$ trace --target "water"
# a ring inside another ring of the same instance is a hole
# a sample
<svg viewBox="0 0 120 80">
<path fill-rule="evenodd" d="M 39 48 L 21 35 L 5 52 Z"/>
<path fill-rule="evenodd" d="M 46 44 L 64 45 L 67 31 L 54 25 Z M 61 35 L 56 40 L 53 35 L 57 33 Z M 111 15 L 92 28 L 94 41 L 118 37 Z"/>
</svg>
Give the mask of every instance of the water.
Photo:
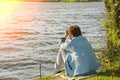
<svg viewBox="0 0 120 80">
<path fill-rule="evenodd" d="M 59 49 L 58 45 L 59 39 L 63 36 L 64 32 L 64 30 L 66 27 L 74 24 L 79 25 L 82 31 L 84 36 L 89 40 L 92 45 L 94 49 L 98 49 L 103 48 L 103 47 L 105 43 L 105 33 L 104 28 L 102 28 L 100 23 L 99 20 L 104 18 L 104 12 L 103 7 L 104 9 L 104 3 L 100 2 L 79 3 L 58 3 L 52 2 L 48 3 L 32 2 L 18 2 L 14 3 L 10 3 L 8 4 L 2 3 L 4 7 L 5 8 L 0 8 L 1 10 L 2 16 L 0 16 L 0 79 L 8 80 L 32 80 L 30 79 L 36 76 L 39 76 L 39 65 L 41 61 L 42 63 L 42 75 L 53 73 L 54 69 L 55 68 L 53 68 L 58 49 Z"/>
</svg>

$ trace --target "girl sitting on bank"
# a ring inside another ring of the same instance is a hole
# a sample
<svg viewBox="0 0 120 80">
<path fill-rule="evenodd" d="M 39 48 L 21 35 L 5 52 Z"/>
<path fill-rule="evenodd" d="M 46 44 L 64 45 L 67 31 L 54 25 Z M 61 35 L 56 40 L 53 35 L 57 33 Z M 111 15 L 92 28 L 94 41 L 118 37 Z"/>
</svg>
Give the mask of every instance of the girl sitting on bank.
<svg viewBox="0 0 120 80">
<path fill-rule="evenodd" d="M 92 47 L 86 38 L 82 36 L 81 30 L 80 30 L 79 26 L 75 25 L 68 27 L 66 30 L 63 38 L 61 38 L 60 48 L 58 53 L 56 61 L 55 66 L 56 73 L 58 73 L 62 71 L 63 66 L 64 66 L 65 72 L 66 75 L 69 76 L 77 76 L 81 75 L 82 76 L 94 74 L 96 70 L 100 67 L 100 64 L 97 59 L 94 52 Z"/>
</svg>

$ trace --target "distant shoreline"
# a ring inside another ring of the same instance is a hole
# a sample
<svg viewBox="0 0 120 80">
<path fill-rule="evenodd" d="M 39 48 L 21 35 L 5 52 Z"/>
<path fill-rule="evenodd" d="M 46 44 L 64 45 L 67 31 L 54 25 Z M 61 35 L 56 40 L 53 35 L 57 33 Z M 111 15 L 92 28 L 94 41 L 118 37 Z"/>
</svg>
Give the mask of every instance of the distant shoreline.
<svg viewBox="0 0 120 80">
<path fill-rule="evenodd" d="M 70 2 L 68 1 L 18 1 L 21 2 Z M 104 2 L 102 1 L 79 1 L 80 2 Z M 74 2 L 78 2 L 78 1 L 74 1 Z"/>
<path fill-rule="evenodd" d="M 0 1 L 1 2 L 102 2 L 104 0 L 15 0 L 17 1 L 13 0 L 2 0 L 4 1 Z"/>
<path fill-rule="evenodd" d="M 33 0 L 35 1 L 31 0 L 23 0 L 19 1 L 8 1 L 11 2 L 102 2 L 102 0 Z M 3 1 L 1 2 L 9 2 L 5 0 Z"/>
<path fill-rule="evenodd" d="M 46 1 L 49 2 L 49 1 L 54 2 L 98 2 L 103 0 L 23 0 L 21 1 L 30 2 L 42 2 Z"/>
</svg>

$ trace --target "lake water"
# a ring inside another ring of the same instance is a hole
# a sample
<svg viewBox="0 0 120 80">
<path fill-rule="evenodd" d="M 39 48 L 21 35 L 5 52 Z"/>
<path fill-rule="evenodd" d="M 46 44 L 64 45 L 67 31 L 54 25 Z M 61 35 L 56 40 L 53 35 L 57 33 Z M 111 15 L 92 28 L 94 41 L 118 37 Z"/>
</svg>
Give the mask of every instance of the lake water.
<svg viewBox="0 0 120 80">
<path fill-rule="evenodd" d="M 53 68 L 59 46 L 58 45 L 59 39 L 63 36 L 65 28 L 69 26 L 74 24 L 79 25 L 82 31 L 84 36 L 89 40 L 95 50 L 99 50 L 105 46 L 105 31 L 103 27 L 101 27 L 101 25 L 99 21 L 104 18 L 104 3 L 102 2 L 90 2 L 80 3 L 82 2 L 76 3 L 65 3 L 59 2 L 61 3 L 51 2 L 45 2 L 47 3 L 41 2 L 43 3 L 37 2 L 17 2 L 13 3 L 1 3 L 0 4 L 2 4 L 3 8 L 0 8 L 0 13 L 2 14 L 0 17 L 0 80 L 30 80 L 34 77 L 39 75 L 39 65 L 41 61 L 42 63 L 42 75 L 45 75 L 54 72 L 54 68 Z"/>
</svg>

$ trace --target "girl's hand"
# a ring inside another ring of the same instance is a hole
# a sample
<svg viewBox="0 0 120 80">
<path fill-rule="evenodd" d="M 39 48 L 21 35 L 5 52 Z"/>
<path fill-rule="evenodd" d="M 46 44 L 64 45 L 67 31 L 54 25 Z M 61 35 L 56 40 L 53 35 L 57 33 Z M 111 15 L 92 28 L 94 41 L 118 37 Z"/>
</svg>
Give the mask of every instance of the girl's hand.
<svg viewBox="0 0 120 80">
<path fill-rule="evenodd" d="M 64 38 L 67 38 L 68 34 L 68 27 L 65 31 Z"/>
</svg>

